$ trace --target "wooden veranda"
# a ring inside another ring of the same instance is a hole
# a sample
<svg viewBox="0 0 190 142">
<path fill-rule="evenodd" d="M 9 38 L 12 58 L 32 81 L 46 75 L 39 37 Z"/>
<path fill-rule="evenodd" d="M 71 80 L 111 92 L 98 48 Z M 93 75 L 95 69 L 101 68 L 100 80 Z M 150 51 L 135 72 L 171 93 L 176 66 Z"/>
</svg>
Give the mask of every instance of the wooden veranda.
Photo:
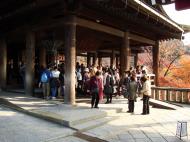
<svg viewBox="0 0 190 142">
<path fill-rule="evenodd" d="M 158 6 L 152 7 L 149 0 L 144 0 L 144 2 L 137 0 L 124 0 L 24 0 L 1 0 L 0 5 L 0 47 L 1 51 L 0 58 L 0 89 L 6 89 L 7 79 L 7 65 L 8 55 L 17 54 L 16 53 L 24 59 L 26 63 L 26 93 L 32 95 L 34 88 L 34 68 L 36 55 L 39 55 L 39 63 L 42 65 L 46 65 L 46 51 L 47 49 L 40 44 L 43 40 L 52 39 L 64 42 L 59 51 L 64 53 L 65 57 L 66 73 L 65 85 L 66 89 L 64 101 L 67 103 L 75 104 L 75 76 L 76 55 L 80 55 L 82 53 L 87 53 L 87 57 L 94 56 L 94 64 L 98 64 L 98 57 L 100 61 L 102 57 L 108 56 L 112 58 L 112 65 L 116 65 L 116 59 L 120 61 L 121 74 L 130 67 L 130 57 L 134 56 L 136 61 L 139 52 L 143 52 L 143 47 L 148 46 L 152 46 L 153 52 L 153 72 L 156 76 L 156 83 L 158 76 L 159 40 L 162 40 L 174 38 L 181 39 L 183 29 L 171 20 L 163 13 L 162 8 Z"/>
</svg>

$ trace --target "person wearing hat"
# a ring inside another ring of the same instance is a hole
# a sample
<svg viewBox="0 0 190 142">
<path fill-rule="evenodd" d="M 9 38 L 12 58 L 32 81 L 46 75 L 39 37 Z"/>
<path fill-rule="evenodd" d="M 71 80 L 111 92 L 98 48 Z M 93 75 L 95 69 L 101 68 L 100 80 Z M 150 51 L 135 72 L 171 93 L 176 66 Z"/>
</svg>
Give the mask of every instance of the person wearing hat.
<svg viewBox="0 0 190 142">
<path fill-rule="evenodd" d="M 89 69 L 87 68 L 84 69 L 83 80 L 83 90 L 85 95 L 89 94 L 89 88 L 90 90 L 89 85 L 90 77 L 89 73 Z"/>
<path fill-rule="evenodd" d="M 151 95 L 151 86 L 150 82 L 147 77 L 146 75 L 142 77 L 141 80 L 142 84 L 142 88 L 141 92 L 143 95 L 143 110 L 142 115 L 145 115 L 150 113 L 149 108 L 149 99 Z"/>
</svg>

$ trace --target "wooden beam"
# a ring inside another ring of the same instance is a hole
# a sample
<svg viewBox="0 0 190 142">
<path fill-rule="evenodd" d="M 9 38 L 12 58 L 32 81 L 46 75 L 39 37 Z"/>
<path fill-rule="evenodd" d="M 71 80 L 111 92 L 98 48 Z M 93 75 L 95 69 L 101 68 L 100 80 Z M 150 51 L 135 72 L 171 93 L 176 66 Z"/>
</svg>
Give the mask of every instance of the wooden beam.
<svg viewBox="0 0 190 142">
<path fill-rule="evenodd" d="M 133 40 L 141 42 L 146 43 L 153 45 L 155 45 L 156 42 L 147 38 L 134 34 L 130 33 L 130 39 L 134 39 Z"/>
<path fill-rule="evenodd" d="M 123 39 L 124 35 L 124 32 L 118 29 L 111 27 L 98 23 L 84 19 L 77 17 L 76 21 L 78 26 L 84 27 L 87 28 L 98 31 L 113 35 L 118 37 L 122 37 Z M 155 41 L 152 40 L 138 35 L 130 33 L 129 37 L 130 39 L 144 43 L 151 44 L 151 45 L 155 45 Z"/>
<path fill-rule="evenodd" d="M 78 17 L 76 21 L 77 21 L 77 25 L 83 27 L 98 31 L 104 32 L 108 34 L 114 35 L 119 37 L 123 37 L 124 36 L 124 32 L 120 30 L 110 27 L 109 27 L 105 25 L 100 24 L 95 22 L 84 19 Z"/>
</svg>

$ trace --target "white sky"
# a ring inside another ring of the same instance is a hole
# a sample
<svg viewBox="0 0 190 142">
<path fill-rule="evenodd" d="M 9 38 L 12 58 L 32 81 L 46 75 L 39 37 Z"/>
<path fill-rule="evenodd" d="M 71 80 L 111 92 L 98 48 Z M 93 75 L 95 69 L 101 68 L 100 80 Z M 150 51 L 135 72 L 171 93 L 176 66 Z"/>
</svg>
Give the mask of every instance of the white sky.
<svg viewBox="0 0 190 142">
<path fill-rule="evenodd" d="M 178 11 L 175 10 L 175 5 L 173 4 L 169 4 L 171 5 L 167 5 L 163 6 L 164 9 L 170 18 L 176 22 L 180 24 L 190 25 L 190 9 Z M 185 44 L 190 44 L 190 33 L 186 33 L 188 34 L 185 34 L 184 44 L 187 45 Z"/>
</svg>

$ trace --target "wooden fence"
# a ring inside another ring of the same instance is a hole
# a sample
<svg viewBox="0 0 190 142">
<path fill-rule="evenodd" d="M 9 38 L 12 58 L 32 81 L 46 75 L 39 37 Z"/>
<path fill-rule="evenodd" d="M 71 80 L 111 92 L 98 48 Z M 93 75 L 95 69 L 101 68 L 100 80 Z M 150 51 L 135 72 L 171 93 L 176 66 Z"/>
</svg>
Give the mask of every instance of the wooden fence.
<svg viewBox="0 0 190 142">
<path fill-rule="evenodd" d="M 176 102 L 183 103 L 190 103 L 190 89 L 188 88 L 182 88 L 166 87 L 158 87 L 152 86 L 152 98 L 157 100 L 166 101 Z"/>
</svg>

